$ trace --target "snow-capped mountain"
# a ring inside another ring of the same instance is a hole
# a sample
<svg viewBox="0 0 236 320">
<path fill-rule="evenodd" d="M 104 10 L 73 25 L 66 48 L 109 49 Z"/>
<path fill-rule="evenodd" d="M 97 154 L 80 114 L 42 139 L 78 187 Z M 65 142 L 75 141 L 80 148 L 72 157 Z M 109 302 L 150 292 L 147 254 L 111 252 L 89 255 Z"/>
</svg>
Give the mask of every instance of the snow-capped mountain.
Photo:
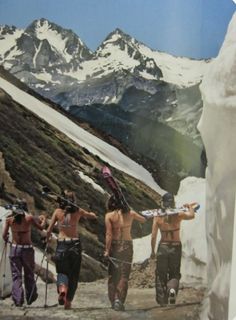
<svg viewBox="0 0 236 320">
<path fill-rule="evenodd" d="M 71 62 L 77 61 L 77 63 L 91 57 L 92 53 L 75 33 L 71 30 L 64 29 L 59 26 L 44 19 L 42 19 L 33 21 L 25 30 L 19 30 L 15 27 L 4 26 L 0 28 L 1 52 L 1 58 L 4 63 L 8 62 L 7 68 L 13 73 L 17 73 L 17 65 L 20 70 L 25 70 L 37 72 L 41 71 L 45 68 L 52 68 L 56 66 L 60 69 L 61 65 L 65 65 Z"/>
<path fill-rule="evenodd" d="M 199 146 L 201 142 L 196 127 L 202 108 L 202 98 L 198 87 L 209 61 L 200 61 L 179 57 L 175 57 L 159 51 L 154 51 L 122 31 L 117 29 L 109 34 L 93 54 L 76 34 L 44 19 L 35 21 L 24 30 L 5 26 L 0 29 L 0 58 L 1 64 L 18 78 L 34 90 L 44 96 L 59 104 L 69 111 L 73 105 L 73 114 L 76 107 L 79 113 L 81 106 L 87 106 L 86 112 L 90 112 L 89 106 L 96 104 L 106 106 L 110 104 L 117 104 L 123 111 L 148 118 L 155 121 L 164 123 L 184 135 L 190 136 Z M 111 115 L 111 123 L 107 126 L 112 126 L 115 115 Z M 86 119 L 92 118 L 89 114 Z"/>
<path fill-rule="evenodd" d="M 35 90 L 66 107 L 73 105 L 82 105 L 96 103 L 105 103 L 118 102 L 127 88 L 134 86 L 138 89 L 144 90 L 152 94 L 157 92 L 161 80 L 181 87 L 191 86 L 201 81 L 206 65 L 206 61 L 198 61 L 185 58 L 175 57 L 158 51 L 154 51 L 118 29 L 111 33 L 107 37 L 93 54 L 76 34 L 44 19 L 35 20 L 24 30 L 19 30 L 14 27 L 3 26 L 0 30 L 0 60 L 3 66 Z"/>
<path fill-rule="evenodd" d="M 1 43 L 0 56 L 0 60 L 6 69 L 7 69 L 21 80 L 40 93 L 44 93 L 52 88 L 57 84 L 63 86 L 71 84 L 75 79 L 63 74 L 66 71 L 72 69 L 82 61 L 91 58 L 93 54 L 73 31 L 64 29 L 59 26 L 44 19 L 36 20 L 24 30 L 19 30 L 14 27 L 3 26 L 0 30 L 0 39 Z"/>
</svg>

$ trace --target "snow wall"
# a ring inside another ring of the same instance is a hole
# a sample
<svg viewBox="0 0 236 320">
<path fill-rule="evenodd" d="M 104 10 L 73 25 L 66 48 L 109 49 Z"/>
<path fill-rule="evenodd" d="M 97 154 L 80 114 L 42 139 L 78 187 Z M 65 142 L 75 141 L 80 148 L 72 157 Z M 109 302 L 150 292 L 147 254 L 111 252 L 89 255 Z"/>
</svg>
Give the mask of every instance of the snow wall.
<svg viewBox="0 0 236 320">
<path fill-rule="evenodd" d="M 236 144 L 235 140 L 236 134 L 236 13 L 230 22 L 225 39 L 218 56 L 210 65 L 208 72 L 204 77 L 201 85 L 201 89 L 203 100 L 203 112 L 198 127 L 200 132 L 205 146 L 208 162 L 208 166 L 206 172 L 206 230 L 208 253 L 207 269 L 208 287 L 208 297 L 204 304 L 204 308 L 202 312 L 201 319 L 220 320 L 231 320 L 236 319 L 236 225 L 235 218 L 236 208 L 235 204 L 236 200 Z"/>
<path fill-rule="evenodd" d="M 3 207 L 0 207 L 0 298 L 4 298 L 10 295 L 11 292 L 12 282 L 10 267 L 9 258 L 8 259 L 9 253 L 9 245 L 7 245 L 7 249 L 6 256 L 5 255 L 5 249 L 4 251 L 5 244 L 4 240 L 2 238 L 2 234 L 7 212 Z"/>
</svg>

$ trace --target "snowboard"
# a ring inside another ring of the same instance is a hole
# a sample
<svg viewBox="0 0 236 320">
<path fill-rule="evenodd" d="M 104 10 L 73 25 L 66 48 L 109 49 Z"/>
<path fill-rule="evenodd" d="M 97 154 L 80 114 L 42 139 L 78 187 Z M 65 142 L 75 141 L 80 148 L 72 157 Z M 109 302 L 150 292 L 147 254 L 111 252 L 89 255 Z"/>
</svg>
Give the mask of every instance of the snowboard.
<svg viewBox="0 0 236 320">
<path fill-rule="evenodd" d="M 108 187 L 115 197 L 120 203 L 122 207 L 126 210 L 130 210 L 130 207 L 125 198 L 120 187 L 114 178 L 110 169 L 106 166 L 104 166 L 101 171 L 102 173 L 103 178 L 106 182 Z"/>
<path fill-rule="evenodd" d="M 160 217 L 165 216 L 169 216 L 178 214 L 180 212 L 187 212 L 188 210 L 189 209 L 185 207 L 181 207 L 179 208 L 168 208 L 167 210 L 157 209 L 153 209 L 141 211 L 140 214 L 147 218 L 150 218 L 160 216 Z M 196 212 L 199 210 L 200 206 L 198 203 L 194 203 L 192 204 L 191 204 L 195 212 Z"/>
</svg>

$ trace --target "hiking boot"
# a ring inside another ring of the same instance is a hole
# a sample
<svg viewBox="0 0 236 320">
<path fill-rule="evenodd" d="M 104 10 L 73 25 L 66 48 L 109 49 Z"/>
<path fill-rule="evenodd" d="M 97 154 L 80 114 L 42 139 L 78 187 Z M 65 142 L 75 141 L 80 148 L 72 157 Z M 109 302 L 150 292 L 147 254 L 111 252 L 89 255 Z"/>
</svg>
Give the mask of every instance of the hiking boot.
<svg viewBox="0 0 236 320">
<path fill-rule="evenodd" d="M 113 304 L 113 306 L 112 306 L 115 311 L 124 311 L 125 309 L 123 303 L 118 299 L 116 299 Z"/>
<path fill-rule="evenodd" d="M 63 285 L 60 285 L 58 288 L 59 295 L 58 297 L 58 301 L 59 305 L 64 305 L 66 301 L 67 290 L 68 290 L 67 286 Z"/>
<path fill-rule="evenodd" d="M 171 304 L 175 304 L 176 300 L 176 293 L 175 289 L 171 288 L 169 291 L 168 296 L 168 303 Z"/>
<path fill-rule="evenodd" d="M 165 301 L 165 299 L 161 299 L 160 301 L 159 299 L 159 305 L 162 307 L 166 307 L 168 303 L 168 302 Z"/>
<path fill-rule="evenodd" d="M 23 303 L 15 303 L 13 304 L 17 307 L 22 307 L 23 305 Z"/>
<path fill-rule="evenodd" d="M 162 294 L 164 295 L 159 296 L 161 295 L 156 296 L 156 302 L 162 307 L 166 307 L 168 303 L 168 298 L 167 294 Z"/>
<path fill-rule="evenodd" d="M 69 310 L 67 309 L 71 309 L 71 301 L 67 300 L 66 300 L 64 304 L 64 309 Z"/>
</svg>

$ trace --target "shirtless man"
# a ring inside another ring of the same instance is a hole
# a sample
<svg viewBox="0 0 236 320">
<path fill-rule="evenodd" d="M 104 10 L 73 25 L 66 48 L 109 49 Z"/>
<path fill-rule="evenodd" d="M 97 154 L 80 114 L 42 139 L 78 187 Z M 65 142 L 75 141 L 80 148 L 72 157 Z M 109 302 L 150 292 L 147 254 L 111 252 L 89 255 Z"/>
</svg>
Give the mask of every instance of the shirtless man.
<svg viewBox="0 0 236 320">
<path fill-rule="evenodd" d="M 8 242 L 9 230 L 10 228 L 12 235 L 12 241 L 10 245 L 10 254 L 9 256 L 11 269 L 13 282 L 12 291 L 12 298 L 16 306 L 22 306 L 24 302 L 24 292 L 22 284 L 22 267 L 24 270 L 24 284 L 27 304 L 29 305 L 38 298 L 37 289 L 34 277 L 34 269 L 35 265 L 34 256 L 34 251 L 31 239 L 31 227 L 32 225 L 41 230 L 42 230 L 45 223 L 45 218 L 41 215 L 38 219 L 27 213 L 27 206 L 25 201 L 21 200 L 13 206 L 11 214 L 7 217 L 5 226 L 3 232 L 3 238 L 5 242 Z"/>
<path fill-rule="evenodd" d="M 117 311 L 124 311 L 124 303 L 127 295 L 128 287 L 128 282 L 131 268 L 133 253 L 131 230 L 133 219 L 143 223 L 147 220 L 135 212 L 131 210 L 127 212 L 124 211 L 119 203 L 114 196 L 111 196 L 107 205 L 108 212 L 105 217 L 106 233 L 106 242 L 104 256 L 109 258 L 109 267 L 108 272 L 109 276 L 108 281 L 108 295 L 113 309 Z"/>
<path fill-rule="evenodd" d="M 60 208 L 57 208 L 54 212 L 49 226 L 47 230 L 47 241 L 49 241 L 53 228 L 56 223 L 59 230 L 55 259 L 57 275 L 57 290 L 59 294 L 58 299 L 59 304 L 64 306 L 65 309 L 70 309 L 72 300 L 73 300 L 77 287 L 79 278 L 81 262 L 81 246 L 78 229 L 78 224 L 81 217 L 96 219 L 97 217 L 95 213 L 87 211 L 75 205 L 76 201 L 74 192 L 65 190 L 65 198 L 69 201 L 62 201 Z"/>
<path fill-rule="evenodd" d="M 156 258 L 157 256 L 156 271 L 156 302 L 163 306 L 168 303 L 173 304 L 175 303 L 177 292 L 178 294 L 179 281 L 181 276 L 180 272 L 182 248 L 180 238 L 180 225 L 182 220 L 191 220 L 196 216 L 191 205 L 187 204 L 184 205 L 189 211 L 178 212 L 180 213 L 170 216 L 158 217 L 154 217 L 153 221 L 151 243 L 152 252 L 151 257 L 155 258 L 155 249 L 158 229 L 160 229 L 161 235 L 161 239 L 158 248 Z M 162 197 L 163 209 L 168 212 L 168 209 L 175 208 L 174 197 L 171 193 L 167 193 Z"/>
</svg>

